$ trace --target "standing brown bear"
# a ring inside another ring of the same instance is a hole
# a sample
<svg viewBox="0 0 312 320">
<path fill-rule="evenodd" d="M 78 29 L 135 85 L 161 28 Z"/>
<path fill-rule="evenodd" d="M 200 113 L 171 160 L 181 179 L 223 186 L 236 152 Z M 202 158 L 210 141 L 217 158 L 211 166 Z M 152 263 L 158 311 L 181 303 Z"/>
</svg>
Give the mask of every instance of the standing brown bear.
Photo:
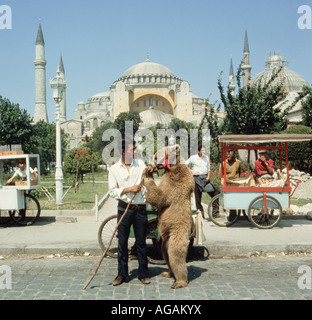
<svg viewBox="0 0 312 320">
<path fill-rule="evenodd" d="M 188 246 L 192 223 L 191 206 L 191 194 L 194 189 L 194 180 L 188 168 L 184 163 L 184 161 L 177 156 L 176 159 L 176 164 L 169 165 L 167 149 L 163 163 L 166 171 L 162 177 L 159 186 L 156 185 L 152 175 L 146 174 L 143 182 L 147 190 L 146 195 L 146 201 L 158 209 L 158 227 L 162 241 L 162 254 L 169 268 L 169 272 L 162 272 L 163 277 L 174 277 L 175 281 L 170 288 L 174 289 L 188 286 L 186 260 L 188 250 Z M 158 159 L 157 164 L 162 162 Z"/>
</svg>

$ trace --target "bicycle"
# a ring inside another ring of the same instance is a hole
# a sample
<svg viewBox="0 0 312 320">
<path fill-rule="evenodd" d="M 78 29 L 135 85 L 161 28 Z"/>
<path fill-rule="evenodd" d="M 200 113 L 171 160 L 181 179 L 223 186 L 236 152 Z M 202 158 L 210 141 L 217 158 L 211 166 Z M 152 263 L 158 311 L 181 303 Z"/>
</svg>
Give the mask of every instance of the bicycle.
<svg viewBox="0 0 312 320">
<path fill-rule="evenodd" d="M 148 260 L 151 264 L 164 265 L 166 263 L 162 256 L 161 249 L 161 245 L 162 241 L 159 233 L 158 226 L 158 214 L 156 210 L 147 210 L 148 218 L 148 222 L 146 242 L 147 243 L 148 253 L 147 251 Z M 99 228 L 98 233 L 98 241 L 101 249 L 104 252 L 108 246 L 112 235 L 117 225 L 117 214 L 116 214 L 109 217 L 104 220 Z M 107 252 L 107 256 L 114 258 L 118 258 L 118 231 L 117 231 Z M 131 227 L 130 232 L 128 243 L 128 248 L 130 260 L 136 257 L 136 253 L 134 233 L 133 227 Z M 194 241 L 194 237 L 193 232 L 192 233 L 189 239 L 188 252 L 192 249 Z M 194 224 L 193 223 L 192 230 L 194 229 Z"/>
</svg>

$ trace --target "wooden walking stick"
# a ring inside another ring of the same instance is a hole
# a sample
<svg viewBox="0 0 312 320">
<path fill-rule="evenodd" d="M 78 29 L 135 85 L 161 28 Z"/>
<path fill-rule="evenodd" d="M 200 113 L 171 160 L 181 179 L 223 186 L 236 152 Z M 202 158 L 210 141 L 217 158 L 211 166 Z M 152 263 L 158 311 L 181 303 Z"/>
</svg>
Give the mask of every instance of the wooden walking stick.
<svg viewBox="0 0 312 320">
<path fill-rule="evenodd" d="M 83 290 L 85 290 L 91 282 L 95 276 L 106 254 L 109 249 L 116 232 L 117 232 L 119 226 L 126 214 L 127 213 L 130 206 L 133 200 L 136 195 L 136 193 L 135 193 L 128 204 L 125 211 L 121 217 L 114 231 L 110 240 L 109 244 L 105 250 L 97 266 L 95 271 L 89 280 L 83 288 Z"/>
</svg>

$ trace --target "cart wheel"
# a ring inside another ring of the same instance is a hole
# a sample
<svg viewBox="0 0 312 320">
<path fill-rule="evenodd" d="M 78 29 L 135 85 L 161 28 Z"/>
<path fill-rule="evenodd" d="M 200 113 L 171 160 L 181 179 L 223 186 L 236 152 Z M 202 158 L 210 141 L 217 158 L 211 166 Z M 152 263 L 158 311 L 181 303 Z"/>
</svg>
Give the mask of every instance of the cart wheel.
<svg viewBox="0 0 312 320">
<path fill-rule="evenodd" d="M 11 217 L 16 224 L 22 226 L 28 226 L 34 224 L 38 219 L 39 218 L 41 209 L 38 201 L 34 196 L 25 193 L 24 195 L 25 205 L 25 209 L 11 211 L 9 212 Z"/>
<path fill-rule="evenodd" d="M 249 206 L 248 211 L 248 217 L 251 223 L 257 227 L 261 229 L 268 229 L 272 228 L 278 224 L 281 219 L 282 215 L 282 208 L 279 202 L 274 198 L 270 196 L 267 196 L 267 210 L 265 213 L 264 204 L 264 196 L 259 196 L 253 200 Z"/>
<path fill-rule="evenodd" d="M 232 210 L 224 208 L 223 199 L 220 194 L 219 194 L 212 198 L 211 200 L 208 207 L 208 214 L 213 223 L 214 223 L 219 226 L 224 227 L 228 227 L 235 223 L 239 217 L 240 211 L 241 210 Z"/>
<path fill-rule="evenodd" d="M 98 242 L 103 252 L 105 251 L 109 244 L 112 236 L 116 228 L 118 223 L 117 218 L 117 214 L 110 217 L 109 217 L 103 221 L 98 231 Z M 118 229 L 112 240 L 112 242 L 108 251 L 107 250 L 107 254 L 109 257 L 116 258 L 118 257 Z M 129 236 L 128 242 L 128 246 L 130 254 L 131 254 L 131 250 L 133 250 L 135 239 L 130 237 Z"/>
<path fill-rule="evenodd" d="M 8 210 L 0 210 L 0 225 L 3 225 L 8 223 L 11 219 L 10 214 Z"/>
</svg>

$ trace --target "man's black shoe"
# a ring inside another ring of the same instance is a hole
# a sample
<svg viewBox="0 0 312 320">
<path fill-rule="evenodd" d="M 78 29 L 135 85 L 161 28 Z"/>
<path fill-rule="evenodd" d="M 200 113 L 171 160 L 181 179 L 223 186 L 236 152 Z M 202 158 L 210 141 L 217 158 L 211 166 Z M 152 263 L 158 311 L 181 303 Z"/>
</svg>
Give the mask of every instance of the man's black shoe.
<svg viewBox="0 0 312 320">
<path fill-rule="evenodd" d="M 145 277 L 147 278 L 138 278 L 142 283 L 143 284 L 150 284 L 151 282 L 149 277 Z"/>
<path fill-rule="evenodd" d="M 121 283 L 125 282 L 125 278 L 126 279 L 124 276 L 118 275 L 113 282 L 113 286 L 117 286 L 123 284 Z"/>
</svg>

